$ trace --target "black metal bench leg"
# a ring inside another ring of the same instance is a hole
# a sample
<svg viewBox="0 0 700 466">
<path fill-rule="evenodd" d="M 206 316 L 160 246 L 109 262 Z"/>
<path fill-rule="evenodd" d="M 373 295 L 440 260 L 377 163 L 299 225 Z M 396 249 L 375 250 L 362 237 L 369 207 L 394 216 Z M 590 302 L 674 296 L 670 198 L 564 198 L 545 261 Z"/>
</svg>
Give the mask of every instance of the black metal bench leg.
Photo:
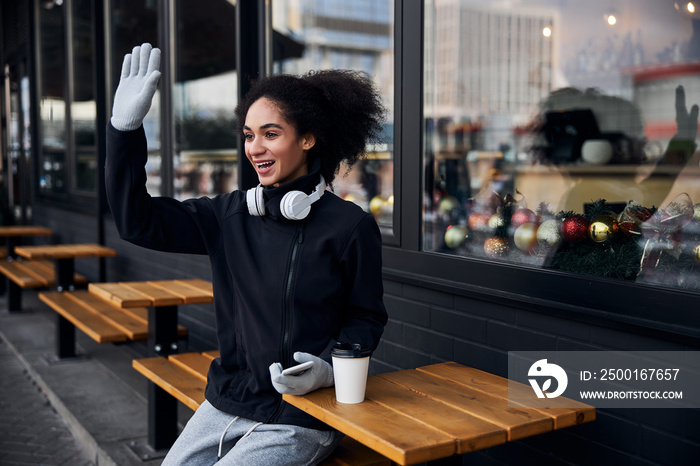
<svg viewBox="0 0 700 466">
<path fill-rule="evenodd" d="M 148 314 L 149 318 L 148 326 L 149 336 L 149 347 L 152 356 L 165 356 L 178 352 L 178 335 L 177 331 L 178 321 L 178 311 L 177 306 L 162 306 L 158 307 L 151 307 Z"/>
<path fill-rule="evenodd" d="M 56 339 L 56 355 L 60 359 L 76 357 L 75 346 L 75 326 L 57 312 Z"/>
<path fill-rule="evenodd" d="M 75 263 L 73 258 L 68 258 L 64 259 L 58 259 L 55 261 L 56 281 L 57 290 L 60 291 L 72 290 L 75 288 L 74 281 L 74 277 Z"/>
<path fill-rule="evenodd" d="M 149 382 L 148 423 L 148 443 L 154 450 L 169 449 L 177 438 L 177 399 L 158 386 L 154 382 Z"/>
<path fill-rule="evenodd" d="M 22 288 L 8 278 L 6 280 L 8 291 L 8 311 L 13 312 L 17 312 L 22 310 Z"/>
</svg>

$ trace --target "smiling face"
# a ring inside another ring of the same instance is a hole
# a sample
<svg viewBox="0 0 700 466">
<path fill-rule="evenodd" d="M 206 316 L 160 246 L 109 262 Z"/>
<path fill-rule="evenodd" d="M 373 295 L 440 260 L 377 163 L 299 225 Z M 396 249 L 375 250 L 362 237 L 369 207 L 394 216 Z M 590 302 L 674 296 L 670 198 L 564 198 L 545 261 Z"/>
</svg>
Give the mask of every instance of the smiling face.
<svg viewBox="0 0 700 466">
<path fill-rule="evenodd" d="M 295 127 L 285 121 L 277 106 L 273 101 L 263 97 L 254 102 L 248 110 L 243 128 L 243 133 L 245 141 L 245 154 L 256 170 L 261 185 L 275 187 L 293 180 L 308 173 L 307 160 L 307 151 L 312 148 L 315 142 L 313 135 L 298 136 Z"/>
</svg>

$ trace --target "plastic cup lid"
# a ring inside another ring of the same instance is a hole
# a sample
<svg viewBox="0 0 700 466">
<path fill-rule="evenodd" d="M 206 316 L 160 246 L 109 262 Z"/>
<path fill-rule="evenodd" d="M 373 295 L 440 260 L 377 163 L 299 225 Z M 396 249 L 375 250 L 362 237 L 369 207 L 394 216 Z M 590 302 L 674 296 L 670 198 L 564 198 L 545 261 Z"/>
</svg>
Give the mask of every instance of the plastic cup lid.
<svg viewBox="0 0 700 466">
<path fill-rule="evenodd" d="M 370 348 L 357 343 L 353 344 L 340 342 L 337 342 L 333 347 L 331 351 L 331 356 L 339 358 L 361 358 L 370 356 L 372 352 Z"/>
</svg>

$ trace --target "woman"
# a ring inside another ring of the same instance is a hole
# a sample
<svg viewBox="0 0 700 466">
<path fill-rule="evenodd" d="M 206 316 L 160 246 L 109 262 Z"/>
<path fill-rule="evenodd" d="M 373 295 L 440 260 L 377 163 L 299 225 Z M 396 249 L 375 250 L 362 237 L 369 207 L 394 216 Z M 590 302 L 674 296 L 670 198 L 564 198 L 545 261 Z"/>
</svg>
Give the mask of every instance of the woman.
<svg viewBox="0 0 700 466">
<path fill-rule="evenodd" d="M 327 191 L 343 161 L 353 164 L 363 152 L 366 143 L 379 132 L 383 110 L 379 97 L 368 80 L 352 72 L 326 71 L 300 77 L 274 76 L 257 80 L 236 110 L 247 157 L 258 174 L 260 185 L 254 189 L 183 201 L 148 195 L 145 185 L 146 142 L 142 121 L 149 109 L 158 82 L 160 51 L 144 43 L 125 57 L 107 136 L 106 187 L 109 201 L 121 238 L 143 247 L 170 252 L 208 254 L 211 263 L 218 342 L 221 357 L 210 365 L 204 401 L 170 450 L 163 464 L 315 464 L 332 452 L 340 438 L 339 433 L 282 400 L 282 393 L 301 394 L 333 384 L 329 350 L 337 340 L 376 348 L 388 318 L 382 301 L 381 240 L 375 220 L 361 209 Z M 282 376 L 281 369 L 305 361 L 314 361 L 312 369 L 298 376 Z"/>
</svg>

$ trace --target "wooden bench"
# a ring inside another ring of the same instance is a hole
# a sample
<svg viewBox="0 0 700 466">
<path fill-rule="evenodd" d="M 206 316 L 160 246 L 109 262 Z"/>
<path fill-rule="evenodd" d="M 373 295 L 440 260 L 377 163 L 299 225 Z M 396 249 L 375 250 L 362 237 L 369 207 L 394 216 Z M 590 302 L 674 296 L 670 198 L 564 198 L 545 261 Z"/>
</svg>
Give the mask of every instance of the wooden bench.
<svg viewBox="0 0 700 466">
<path fill-rule="evenodd" d="M 199 353 L 193 352 L 138 359 L 132 360 L 132 366 L 150 381 L 149 398 L 149 442 L 154 449 L 169 448 L 177 434 L 177 401 L 181 402 L 190 409 L 196 411 L 205 398 L 204 394 L 208 370 L 212 360 L 219 356 L 218 350 Z M 391 465 L 390 460 L 349 437 L 345 437 L 333 454 L 321 464 L 328 466 L 378 466 Z M 171 395 L 167 397 L 173 404 L 157 412 L 154 408 L 154 398 L 163 398 L 164 394 Z"/>
<path fill-rule="evenodd" d="M 0 272 L 7 278 L 8 300 L 8 311 L 21 311 L 22 307 L 22 289 L 29 289 L 51 288 L 56 286 L 56 268 L 54 262 L 49 260 L 32 260 L 11 259 L 7 260 L 0 260 Z M 75 272 L 74 277 L 74 282 L 80 286 L 85 286 L 88 282 L 87 278 Z"/>
<path fill-rule="evenodd" d="M 75 328 L 79 329 L 98 343 L 118 343 L 133 340 L 145 339 L 149 336 L 148 321 L 148 309 L 144 307 L 129 308 L 125 309 L 109 302 L 85 290 L 74 290 L 70 291 L 45 291 L 39 293 L 39 298 L 59 315 L 59 322 L 57 326 L 57 357 L 62 358 L 75 356 Z M 178 336 L 182 338 L 187 335 L 187 330 L 183 326 L 178 326 Z"/>
</svg>

